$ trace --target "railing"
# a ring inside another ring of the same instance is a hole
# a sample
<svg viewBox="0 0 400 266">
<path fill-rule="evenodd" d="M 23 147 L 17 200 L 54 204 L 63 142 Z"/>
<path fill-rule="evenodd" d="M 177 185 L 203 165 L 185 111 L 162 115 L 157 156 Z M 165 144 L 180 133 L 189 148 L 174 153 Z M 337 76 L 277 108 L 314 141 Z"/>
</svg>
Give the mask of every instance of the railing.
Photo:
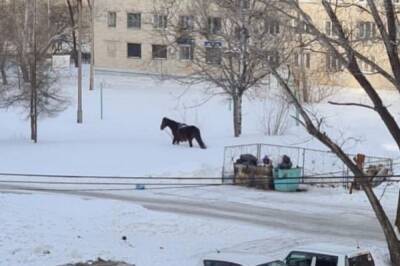
<svg viewBox="0 0 400 266">
<path fill-rule="evenodd" d="M 297 166 L 302 168 L 302 176 L 304 176 L 302 183 L 308 177 L 329 177 L 348 178 L 352 175 L 346 165 L 333 153 L 328 151 L 298 147 L 258 143 L 254 144 L 229 146 L 225 147 L 222 175 L 224 182 L 230 183 L 234 174 L 233 164 L 239 158 L 241 154 L 251 154 L 257 157 L 260 162 L 265 155 L 266 155 L 276 163 L 284 154 L 288 156 L 292 159 L 293 166 Z M 393 160 L 390 158 L 370 156 L 366 156 L 364 165 L 366 169 L 371 165 L 382 165 L 388 169 L 392 174 L 393 170 Z M 352 158 L 356 155 L 353 154 L 347 154 Z"/>
</svg>

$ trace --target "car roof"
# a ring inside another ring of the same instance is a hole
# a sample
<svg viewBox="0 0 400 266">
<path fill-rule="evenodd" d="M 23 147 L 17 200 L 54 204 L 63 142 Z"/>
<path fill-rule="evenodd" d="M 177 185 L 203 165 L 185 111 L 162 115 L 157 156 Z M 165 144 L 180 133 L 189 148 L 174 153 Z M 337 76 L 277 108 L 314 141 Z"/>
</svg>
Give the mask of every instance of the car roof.
<svg viewBox="0 0 400 266">
<path fill-rule="evenodd" d="M 314 243 L 316 244 L 306 245 L 302 246 L 293 250 L 293 251 L 297 251 L 313 253 L 324 254 L 335 256 L 344 256 L 353 257 L 358 255 L 369 254 L 368 250 L 361 249 L 356 247 L 341 245 L 326 243 Z"/>
<path fill-rule="evenodd" d="M 270 257 L 259 254 L 244 253 L 238 252 L 221 252 L 219 253 L 214 253 L 208 254 L 202 258 L 202 261 L 206 260 L 210 260 L 225 261 L 240 264 L 244 266 L 255 266 L 257 265 L 262 264 L 273 261 L 275 260 L 271 258 Z"/>
</svg>

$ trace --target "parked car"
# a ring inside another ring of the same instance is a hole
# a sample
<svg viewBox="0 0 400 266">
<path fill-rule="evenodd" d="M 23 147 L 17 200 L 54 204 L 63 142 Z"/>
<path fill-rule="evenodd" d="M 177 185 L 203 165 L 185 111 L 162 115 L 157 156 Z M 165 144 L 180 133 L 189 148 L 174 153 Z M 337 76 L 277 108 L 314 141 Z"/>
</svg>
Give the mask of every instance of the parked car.
<svg viewBox="0 0 400 266">
<path fill-rule="evenodd" d="M 210 254 L 202 258 L 198 266 L 287 266 L 284 262 L 277 260 L 270 261 L 272 259 L 266 256 L 249 254 L 245 253 L 227 253 L 221 252 L 223 253 L 216 253 Z"/>
<path fill-rule="evenodd" d="M 366 250 L 359 249 L 340 246 L 336 246 L 328 244 L 315 244 L 311 246 L 305 246 L 294 250 L 290 252 L 284 261 L 289 266 L 375 266 L 373 258 L 370 252 Z"/>
</svg>

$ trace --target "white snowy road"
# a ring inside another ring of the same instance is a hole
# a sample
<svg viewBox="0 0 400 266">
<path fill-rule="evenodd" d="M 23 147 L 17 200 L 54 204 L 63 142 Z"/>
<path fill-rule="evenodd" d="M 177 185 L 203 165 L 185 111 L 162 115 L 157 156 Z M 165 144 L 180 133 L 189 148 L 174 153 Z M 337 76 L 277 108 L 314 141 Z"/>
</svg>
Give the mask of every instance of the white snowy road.
<svg viewBox="0 0 400 266">
<path fill-rule="evenodd" d="M 276 208 L 221 200 L 216 201 L 214 200 L 174 197 L 168 196 L 164 197 L 159 195 L 155 196 L 151 194 L 135 195 L 130 195 L 125 193 L 91 192 L 80 192 L 59 191 L 50 193 L 58 193 L 78 197 L 88 197 L 106 200 L 114 200 L 133 203 L 142 206 L 147 209 L 155 211 L 185 215 L 194 216 L 209 219 L 220 219 L 272 228 L 276 228 L 282 230 L 289 230 L 294 232 L 338 238 L 345 240 L 359 240 L 384 241 L 384 237 L 379 225 L 373 215 L 372 209 L 353 209 L 350 205 L 349 207 L 338 205 L 334 207 L 328 205 L 327 208 L 335 208 L 334 210 L 317 214 L 310 212 L 291 210 L 287 210 L 280 208 L 280 202 L 276 202 Z M 323 207 L 321 203 L 308 201 L 305 207 L 311 210 Z M 13 188 L 27 189 L 31 191 L 35 189 L 34 187 L 6 186 L 0 186 L 2 189 Z M 290 203 L 290 198 L 287 198 L 285 204 Z M 292 204 L 298 204 L 294 198 Z"/>
</svg>

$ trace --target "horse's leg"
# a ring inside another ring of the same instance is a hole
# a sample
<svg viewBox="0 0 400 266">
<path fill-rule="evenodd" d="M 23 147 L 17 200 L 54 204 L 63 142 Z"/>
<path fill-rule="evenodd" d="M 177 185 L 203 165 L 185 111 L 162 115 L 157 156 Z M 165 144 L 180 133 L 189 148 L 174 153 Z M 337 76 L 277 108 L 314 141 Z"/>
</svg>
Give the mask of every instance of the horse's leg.
<svg viewBox="0 0 400 266">
<path fill-rule="evenodd" d="M 190 138 L 188 139 L 190 147 L 193 147 L 192 139 Z"/>
</svg>

